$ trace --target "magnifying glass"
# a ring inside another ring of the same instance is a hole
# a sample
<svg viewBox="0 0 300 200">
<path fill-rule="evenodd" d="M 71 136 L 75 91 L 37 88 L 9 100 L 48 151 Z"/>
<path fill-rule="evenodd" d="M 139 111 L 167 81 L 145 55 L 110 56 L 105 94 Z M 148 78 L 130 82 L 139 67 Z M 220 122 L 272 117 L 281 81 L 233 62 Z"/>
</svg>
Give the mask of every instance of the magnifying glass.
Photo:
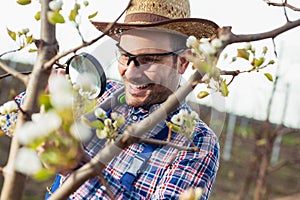
<svg viewBox="0 0 300 200">
<path fill-rule="evenodd" d="M 77 87 L 80 95 L 85 96 L 89 99 L 94 99 L 100 97 L 104 93 L 106 85 L 106 76 L 104 72 L 103 68 L 96 58 L 90 54 L 86 53 L 81 53 L 70 58 L 67 62 L 66 72 L 70 77 L 71 83 Z"/>
</svg>

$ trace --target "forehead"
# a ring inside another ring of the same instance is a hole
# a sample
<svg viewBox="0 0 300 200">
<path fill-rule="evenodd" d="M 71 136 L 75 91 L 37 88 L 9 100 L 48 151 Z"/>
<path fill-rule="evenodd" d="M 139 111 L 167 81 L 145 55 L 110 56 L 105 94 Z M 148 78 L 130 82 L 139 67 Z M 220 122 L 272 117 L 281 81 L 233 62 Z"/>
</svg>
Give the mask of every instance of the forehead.
<svg viewBox="0 0 300 200">
<path fill-rule="evenodd" d="M 128 51 L 132 51 L 140 49 L 159 49 L 169 51 L 175 50 L 172 47 L 176 37 L 172 34 L 165 32 L 160 31 L 151 29 L 134 29 L 136 30 L 131 30 L 123 33 L 120 39 L 120 46 L 127 50 Z"/>
</svg>

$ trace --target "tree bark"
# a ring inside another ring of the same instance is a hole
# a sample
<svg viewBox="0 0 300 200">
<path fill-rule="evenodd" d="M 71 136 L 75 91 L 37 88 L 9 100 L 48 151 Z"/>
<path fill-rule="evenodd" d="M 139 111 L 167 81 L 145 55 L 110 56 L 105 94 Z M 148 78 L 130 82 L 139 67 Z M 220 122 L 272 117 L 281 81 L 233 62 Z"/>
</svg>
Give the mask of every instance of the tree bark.
<svg viewBox="0 0 300 200">
<path fill-rule="evenodd" d="M 52 0 L 41 0 L 41 40 L 40 44 L 38 48 L 38 52 L 37 59 L 33 68 L 33 72 L 30 76 L 26 92 L 26 97 L 24 101 L 24 105 L 22 107 L 26 114 L 20 113 L 18 119 L 16 127 L 17 128 L 23 125 L 25 121 L 30 120 L 31 114 L 39 111 L 38 98 L 39 93 L 44 90 L 47 84 L 51 69 L 47 69 L 43 68 L 44 63 L 50 59 L 57 54 L 58 48 L 55 33 L 55 26 L 49 23 L 47 17 L 47 12 L 49 9 L 49 2 Z M 4 182 L 3 187 L 1 193 L 1 200 L 17 200 L 22 199 L 22 196 L 25 185 L 26 176 L 15 171 L 14 169 L 16 157 L 19 147 L 16 137 L 13 137 L 12 140 L 9 157 L 7 164 L 4 169 Z"/>
</svg>

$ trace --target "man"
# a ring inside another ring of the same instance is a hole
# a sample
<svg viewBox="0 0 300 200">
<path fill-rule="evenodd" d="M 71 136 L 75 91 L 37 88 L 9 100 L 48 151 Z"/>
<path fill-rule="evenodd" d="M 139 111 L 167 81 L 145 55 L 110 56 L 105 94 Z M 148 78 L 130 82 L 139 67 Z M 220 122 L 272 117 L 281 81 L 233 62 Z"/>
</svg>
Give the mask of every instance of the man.
<svg viewBox="0 0 300 200">
<path fill-rule="evenodd" d="M 125 116 L 126 122 L 118 131 L 121 135 L 127 126 L 143 119 L 159 107 L 179 86 L 181 76 L 185 71 L 189 63 L 186 57 L 190 52 L 186 47 L 187 36 L 193 35 L 199 38 L 212 36 L 216 33 L 217 25 L 209 20 L 189 18 L 190 13 L 188 0 L 134 0 L 131 7 L 127 11 L 124 24 L 120 23 L 115 24 L 108 35 L 118 41 L 118 70 L 123 82 L 108 81 L 106 91 L 99 101 L 101 102 L 111 95 L 120 88 L 124 86 L 126 103 L 110 109 Z M 191 138 L 192 142 L 178 133 L 172 131 L 169 142 L 181 146 L 191 146 L 196 145 L 201 150 L 197 152 L 184 151 L 168 146 L 151 145 L 143 143 L 132 144 L 108 163 L 103 173 L 108 187 L 103 186 L 99 176 L 88 180 L 69 197 L 69 199 L 110 199 L 109 194 L 110 190 L 116 199 L 178 199 L 181 193 L 190 188 L 202 188 L 201 200 L 208 199 L 215 179 L 219 163 L 219 146 L 217 136 L 201 120 L 197 120 L 195 128 Z M 147 133 L 145 137 L 165 140 L 168 136 L 165 122 L 170 120 L 173 116 L 183 110 L 191 111 L 187 104 L 183 103 L 163 122 L 158 124 L 154 129 Z M 85 147 L 87 154 L 92 157 L 105 146 L 105 141 L 94 137 Z M 53 193 L 63 182 L 67 176 L 57 175 L 51 190 Z M 93 22 L 96 28 L 103 32 L 109 23 L 101 22 Z M 50 192 L 46 196 L 46 199 L 50 196 Z"/>
</svg>

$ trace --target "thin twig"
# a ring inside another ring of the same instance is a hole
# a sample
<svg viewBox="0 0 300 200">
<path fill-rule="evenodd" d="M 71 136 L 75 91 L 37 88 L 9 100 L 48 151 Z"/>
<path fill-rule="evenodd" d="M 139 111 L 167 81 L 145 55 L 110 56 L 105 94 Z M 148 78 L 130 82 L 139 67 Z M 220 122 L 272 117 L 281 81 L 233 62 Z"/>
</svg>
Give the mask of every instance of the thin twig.
<svg viewBox="0 0 300 200">
<path fill-rule="evenodd" d="M 270 7 L 270 5 L 273 6 L 282 7 L 286 7 L 294 11 L 300 11 L 300 8 L 295 7 L 290 4 L 286 2 L 282 3 L 268 2 L 267 3 Z"/>
<path fill-rule="evenodd" d="M 7 54 L 16 52 L 21 50 L 21 48 L 13 50 L 12 50 L 5 52 L 1 54 L 0 53 L 0 58 L 5 55 Z"/>
<path fill-rule="evenodd" d="M 9 73 L 7 73 L 5 74 L 0 75 L 0 79 L 2 79 L 13 75 Z M 18 72 L 24 75 L 27 75 L 31 73 L 33 71 L 21 71 L 23 72 Z"/>
</svg>

